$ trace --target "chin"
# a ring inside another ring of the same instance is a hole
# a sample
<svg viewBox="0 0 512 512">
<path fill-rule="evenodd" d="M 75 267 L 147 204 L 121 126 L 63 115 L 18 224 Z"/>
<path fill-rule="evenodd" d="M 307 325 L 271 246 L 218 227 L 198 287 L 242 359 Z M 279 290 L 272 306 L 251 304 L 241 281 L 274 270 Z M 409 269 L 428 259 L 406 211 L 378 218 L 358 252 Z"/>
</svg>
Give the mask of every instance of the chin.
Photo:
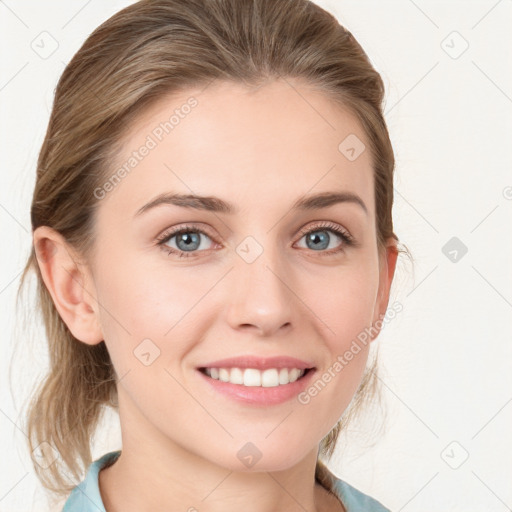
<svg viewBox="0 0 512 512">
<path fill-rule="evenodd" d="M 224 457 L 219 457 L 214 459 L 215 463 L 220 464 L 227 469 L 236 472 L 250 473 L 255 472 L 267 472 L 284 471 L 296 465 L 309 454 L 306 452 L 300 452 L 283 443 L 281 446 L 286 446 L 286 450 L 271 448 L 259 448 L 255 443 L 247 442 L 241 444 L 240 448 L 235 451 L 235 458 L 228 455 Z"/>
</svg>

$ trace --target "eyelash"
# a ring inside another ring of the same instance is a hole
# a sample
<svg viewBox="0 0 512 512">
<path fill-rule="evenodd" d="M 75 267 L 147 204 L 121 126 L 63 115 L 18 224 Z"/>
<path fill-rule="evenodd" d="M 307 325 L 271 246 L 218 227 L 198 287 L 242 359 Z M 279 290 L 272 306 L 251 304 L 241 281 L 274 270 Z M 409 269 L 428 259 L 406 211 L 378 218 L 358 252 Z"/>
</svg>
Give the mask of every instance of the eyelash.
<svg viewBox="0 0 512 512">
<path fill-rule="evenodd" d="M 355 239 L 348 232 L 337 225 L 330 222 L 324 222 L 312 227 L 304 228 L 299 232 L 300 238 L 310 233 L 323 230 L 332 232 L 342 239 L 343 243 L 340 247 L 326 251 L 318 251 L 327 256 L 336 254 L 344 250 L 345 248 L 357 245 Z M 170 255 L 175 254 L 179 257 L 195 257 L 195 253 L 203 251 L 178 251 L 165 245 L 170 239 L 177 235 L 191 232 L 203 234 L 214 241 L 210 234 L 198 227 L 190 225 L 186 225 L 179 228 L 164 232 L 161 236 L 157 238 L 157 244 Z"/>
</svg>

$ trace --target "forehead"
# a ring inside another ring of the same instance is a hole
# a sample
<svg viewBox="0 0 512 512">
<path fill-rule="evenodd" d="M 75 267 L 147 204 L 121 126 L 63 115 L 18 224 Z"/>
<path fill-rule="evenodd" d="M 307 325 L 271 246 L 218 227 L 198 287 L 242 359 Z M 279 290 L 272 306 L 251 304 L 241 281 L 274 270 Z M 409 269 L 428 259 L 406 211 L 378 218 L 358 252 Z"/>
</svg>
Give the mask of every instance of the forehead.
<svg viewBox="0 0 512 512">
<path fill-rule="evenodd" d="M 228 82 L 212 83 L 204 89 L 189 89 L 163 97 L 144 111 L 125 133 L 122 147 L 110 172 L 111 176 L 124 167 L 123 177 L 107 197 L 108 202 L 134 212 L 151 197 L 169 191 L 229 197 L 231 202 L 249 207 L 251 200 L 257 200 L 259 207 L 291 200 L 308 193 L 332 190 L 350 190 L 364 197 L 369 213 L 373 213 L 373 170 L 366 136 L 358 119 L 347 109 L 341 107 L 324 94 L 302 83 L 288 79 L 274 81 L 257 88 L 250 89 L 243 85 Z"/>
</svg>

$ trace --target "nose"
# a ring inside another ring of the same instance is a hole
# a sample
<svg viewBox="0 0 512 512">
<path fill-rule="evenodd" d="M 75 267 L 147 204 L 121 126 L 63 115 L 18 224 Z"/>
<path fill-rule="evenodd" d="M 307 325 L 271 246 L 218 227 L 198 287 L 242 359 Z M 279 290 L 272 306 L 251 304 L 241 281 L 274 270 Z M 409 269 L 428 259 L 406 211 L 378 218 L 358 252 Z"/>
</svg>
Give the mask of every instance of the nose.
<svg viewBox="0 0 512 512">
<path fill-rule="evenodd" d="M 260 336 L 265 337 L 275 335 L 281 330 L 289 329 L 295 322 L 293 318 L 295 299 L 289 272 L 286 271 L 282 256 L 277 249 L 265 249 L 256 260 L 249 263 L 242 257 L 236 257 L 235 266 L 230 274 L 230 282 L 228 304 L 226 312 L 228 322 L 234 330 L 252 330 Z"/>
</svg>

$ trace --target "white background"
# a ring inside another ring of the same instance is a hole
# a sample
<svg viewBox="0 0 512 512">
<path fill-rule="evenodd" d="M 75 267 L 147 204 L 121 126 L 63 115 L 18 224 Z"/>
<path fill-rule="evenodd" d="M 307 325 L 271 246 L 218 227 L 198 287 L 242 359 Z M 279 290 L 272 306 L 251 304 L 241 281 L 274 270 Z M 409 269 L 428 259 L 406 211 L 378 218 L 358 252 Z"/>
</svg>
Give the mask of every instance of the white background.
<svg viewBox="0 0 512 512">
<path fill-rule="evenodd" d="M 385 113 L 397 159 L 394 215 L 395 231 L 415 256 L 414 270 L 405 260 L 398 269 L 391 302 L 399 300 L 405 309 L 381 332 L 378 342 L 384 400 L 387 416 L 384 432 L 371 436 L 372 421 L 354 425 L 341 440 L 329 467 L 337 475 L 396 511 L 512 511 L 512 234 L 512 0 L 420 1 L 325 0 L 316 2 L 334 14 L 357 38 L 384 79 L 387 93 Z M 54 88 L 67 62 L 98 25 L 131 1 L 0 1 L 0 180 L 1 259 L 0 306 L 3 337 L 0 346 L 0 512 L 47 511 L 44 493 L 34 474 L 21 425 L 20 411 L 34 378 L 44 374 L 46 361 L 44 334 L 39 325 L 37 351 L 23 352 L 27 341 L 15 333 L 15 291 L 31 244 L 29 211 L 37 156 L 46 130 Z M 95 440 L 94 457 L 120 447 L 117 419 L 111 416 Z M 30 47 L 44 30 L 58 42 L 58 49 L 45 60 Z M 443 252 L 444 245 L 456 236 L 469 250 L 454 263 Z M 8 371 L 15 344 L 22 355 L 16 359 L 11 389 Z M 20 321 L 34 323 L 30 316 Z"/>
</svg>

